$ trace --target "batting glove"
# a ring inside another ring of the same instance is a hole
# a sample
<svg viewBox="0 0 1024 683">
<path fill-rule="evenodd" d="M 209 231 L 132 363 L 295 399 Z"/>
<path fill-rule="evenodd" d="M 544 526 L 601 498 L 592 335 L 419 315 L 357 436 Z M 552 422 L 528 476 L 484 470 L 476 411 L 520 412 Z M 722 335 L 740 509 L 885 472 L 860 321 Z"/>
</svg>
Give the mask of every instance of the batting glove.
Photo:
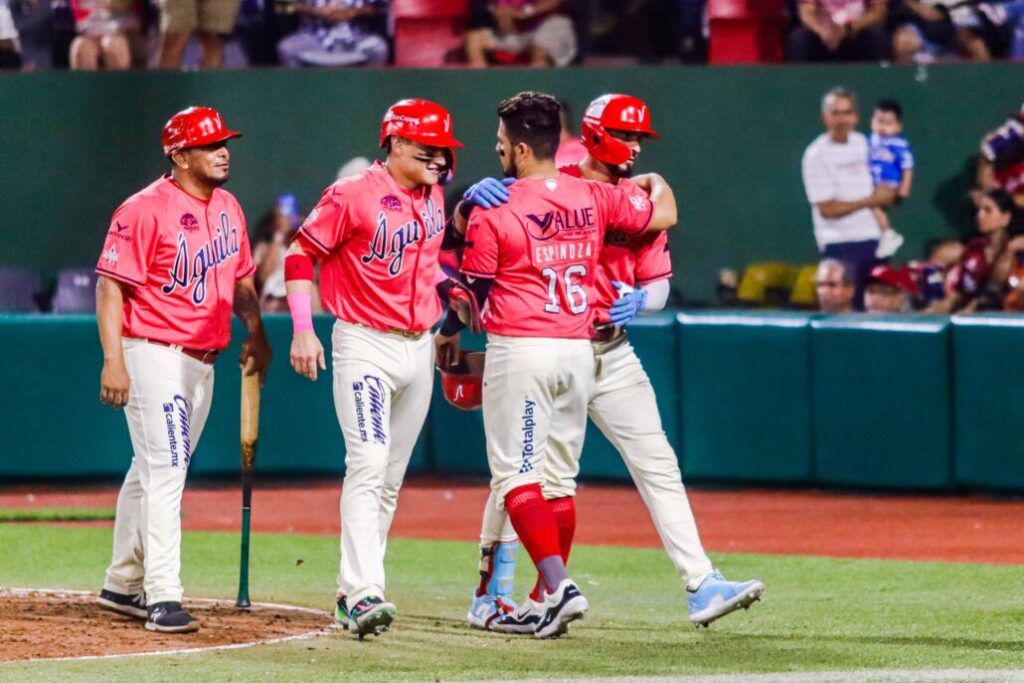
<svg viewBox="0 0 1024 683">
<path fill-rule="evenodd" d="M 609 312 L 611 322 L 618 326 L 625 326 L 642 311 L 646 303 L 648 293 L 642 289 L 634 289 L 628 285 L 613 280 L 612 285 L 619 292 L 620 296 L 612 305 Z"/>
<path fill-rule="evenodd" d="M 463 195 L 463 201 L 485 209 L 498 207 L 508 201 L 509 195 L 507 188 L 515 179 L 511 178 L 500 181 L 494 178 L 485 178 L 470 186 Z"/>
</svg>

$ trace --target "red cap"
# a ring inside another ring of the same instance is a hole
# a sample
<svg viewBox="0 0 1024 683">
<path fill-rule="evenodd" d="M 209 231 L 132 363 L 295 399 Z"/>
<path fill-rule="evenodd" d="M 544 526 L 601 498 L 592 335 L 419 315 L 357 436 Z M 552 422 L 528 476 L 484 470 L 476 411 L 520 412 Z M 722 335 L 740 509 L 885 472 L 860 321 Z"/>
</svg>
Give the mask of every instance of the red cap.
<svg viewBox="0 0 1024 683">
<path fill-rule="evenodd" d="M 441 384 L 444 397 L 451 404 L 457 408 L 464 410 L 474 410 L 482 406 L 482 398 L 483 372 L 485 360 L 485 354 L 481 352 L 468 352 L 460 350 L 457 360 L 446 367 L 438 366 L 441 376 Z"/>
<path fill-rule="evenodd" d="M 898 268 L 882 265 L 873 268 L 870 272 L 866 280 L 866 285 L 874 282 L 878 282 L 892 286 L 910 295 L 917 295 L 919 290 L 917 282 L 913 274 L 910 269 L 906 267 Z"/>
<path fill-rule="evenodd" d="M 581 138 L 589 153 L 600 161 L 613 165 L 624 163 L 633 156 L 627 145 L 609 134 L 608 130 L 617 130 L 641 133 L 655 139 L 661 137 L 651 126 L 651 117 L 649 108 L 641 99 L 632 96 L 620 94 L 606 94 L 594 100 L 586 109 L 581 126 Z"/>
<path fill-rule="evenodd" d="M 379 144 L 384 147 L 389 136 L 395 135 L 431 146 L 449 148 L 459 148 L 463 146 L 453 135 L 452 117 L 445 108 L 433 102 L 422 99 L 406 99 L 393 104 L 387 111 L 382 121 Z"/>
<path fill-rule="evenodd" d="M 209 107 L 194 106 L 181 111 L 170 118 L 163 128 L 162 141 L 165 156 L 169 157 L 176 152 L 188 148 L 210 144 L 237 137 L 242 137 L 240 133 L 227 129 L 219 112 Z"/>
</svg>

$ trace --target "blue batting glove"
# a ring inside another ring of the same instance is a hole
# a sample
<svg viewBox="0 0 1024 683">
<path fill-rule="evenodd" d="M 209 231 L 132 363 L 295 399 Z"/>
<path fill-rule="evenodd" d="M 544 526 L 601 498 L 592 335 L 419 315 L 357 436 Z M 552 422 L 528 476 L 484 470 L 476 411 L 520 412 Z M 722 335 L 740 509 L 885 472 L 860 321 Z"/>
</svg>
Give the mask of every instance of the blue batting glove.
<svg viewBox="0 0 1024 683">
<path fill-rule="evenodd" d="M 494 178 L 484 178 L 468 188 L 461 199 L 466 202 L 485 209 L 498 207 L 508 201 L 509 195 L 506 185 L 511 183 L 502 182 Z"/>
<path fill-rule="evenodd" d="M 614 302 L 609 311 L 610 319 L 613 324 L 619 326 L 625 326 L 643 310 L 648 294 L 644 289 L 634 289 L 620 282 L 612 280 L 612 285 L 620 294 L 619 298 Z"/>
</svg>

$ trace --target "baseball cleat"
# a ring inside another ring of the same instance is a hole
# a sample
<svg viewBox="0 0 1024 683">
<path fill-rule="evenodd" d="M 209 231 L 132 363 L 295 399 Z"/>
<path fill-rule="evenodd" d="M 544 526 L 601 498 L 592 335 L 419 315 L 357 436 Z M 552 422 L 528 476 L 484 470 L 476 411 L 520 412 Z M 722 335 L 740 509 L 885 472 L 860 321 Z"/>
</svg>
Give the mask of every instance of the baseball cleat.
<svg viewBox="0 0 1024 683">
<path fill-rule="evenodd" d="M 378 635 L 382 632 L 388 630 L 395 616 L 397 610 L 394 604 L 387 602 L 376 596 L 367 596 L 354 605 L 349 612 L 349 620 L 348 629 L 361 640 L 367 635 Z"/>
<path fill-rule="evenodd" d="M 486 594 L 481 596 L 474 595 L 472 603 L 467 615 L 467 621 L 471 627 L 484 630 L 488 630 L 496 619 L 514 612 L 517 606 L 515 602 L 505 597 Z"/>
<path fill-rule="evenodd" d="M 166 633 L 184 633 L 197 631 L 200 626 L 199 622 L 188 612 L 184 608 L 180 602 L 166 601 L 153 604 L 148 606 L 148 615 L 145 627 L 148 630 Z"/>
<path fill-rule="evenodd" d="M 528 597 L 512 611 L 499 617 L 491 622 L 489 630 L 504 633 L 525 634 L 534 633 L 544 614 L 544 604 Z"/>
<path fill-rule="evenodd" d="M 139 619 L 146 619 L 148 615 L 146 607 L 146 597 L 144 592 L 130 595 L 102 589 L 97 599 L 97 603 L 104 609 Z"/>
<path fill-rule="evenodd" d="M 745 609 L 760 598 L 765 588 L 764 584 L 758 580 L 739 582 L 726 581 L 718 570 L 713 570 L 704 580 L 696 591 L 687 591 L 689 607 L 689 619 L 696 627 L 707 626 L 712 622 L 741 608 Z"/>
<path fill-rule="evenodd" d="M 334 615 L 336 620 L 342 627 L 348 629 L 350 621 L 350 616 L 347 604 L 347 598 L 344 594 L 337 596 L 336 606 Z"/>
<path fill-rule="evenodd" d="M 567 633 L 569 623 L 583 618 L 588 608 L 588 602 L 571 579 L 566 578 L 559 585 L 555 591 L 545 596 L 544 605 L 544 613 L 534 633 L 535 637 L 542 639 L 561 636 Z"/>
</svg>

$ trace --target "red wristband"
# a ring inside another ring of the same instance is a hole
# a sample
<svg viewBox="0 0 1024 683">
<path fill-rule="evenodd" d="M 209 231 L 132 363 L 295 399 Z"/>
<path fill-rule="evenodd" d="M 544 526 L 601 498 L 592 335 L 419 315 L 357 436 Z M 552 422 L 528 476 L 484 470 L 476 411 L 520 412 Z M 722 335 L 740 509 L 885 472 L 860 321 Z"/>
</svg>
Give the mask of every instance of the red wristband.
<svg viewBox="0 0 1024 683">
<path fill-rule="evenodd" d="M 285 281 L 304 280 L 312 281 L 314 276 L 314 263 L 313 259 L 310 255 L 303 253 L 288 254 L 285 259 Z"/>
</svg>

